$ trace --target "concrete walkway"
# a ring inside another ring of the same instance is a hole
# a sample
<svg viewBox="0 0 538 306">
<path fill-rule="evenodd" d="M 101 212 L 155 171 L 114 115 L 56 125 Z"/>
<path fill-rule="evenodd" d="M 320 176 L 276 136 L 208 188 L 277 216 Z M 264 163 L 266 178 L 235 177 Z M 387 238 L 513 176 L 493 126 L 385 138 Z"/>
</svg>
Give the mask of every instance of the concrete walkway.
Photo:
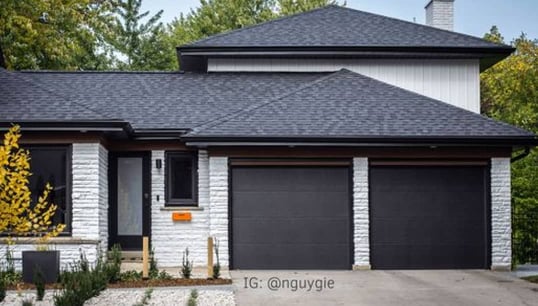
<svg viewBox="0 0 538 306">
<path fill-rule="evenodd" d="M 509 273 L 482 271 L 456 271 L 452 270 L 422 271 L 310 271 L 300 272 L 278 271 L 236 271 L 231 272 L 236 292 L 236 305 L 400 305 L 538 305 L 538 285 L 515 278 Z"/>
</svg>

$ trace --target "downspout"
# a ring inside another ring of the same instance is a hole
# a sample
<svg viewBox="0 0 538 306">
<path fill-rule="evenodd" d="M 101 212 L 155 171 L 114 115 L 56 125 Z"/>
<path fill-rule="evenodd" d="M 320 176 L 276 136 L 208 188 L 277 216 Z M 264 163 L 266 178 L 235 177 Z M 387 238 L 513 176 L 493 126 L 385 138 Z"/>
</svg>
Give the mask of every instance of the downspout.
<svg viewBox="0 0 538 306">
<path fill-rule="evenodd" d="M 511 158 L 511 163 L 512 163 L 524 158 L 530 154 L 530 147 L 525 147 L 524 151 L 520 154 Z"/>
</svg>

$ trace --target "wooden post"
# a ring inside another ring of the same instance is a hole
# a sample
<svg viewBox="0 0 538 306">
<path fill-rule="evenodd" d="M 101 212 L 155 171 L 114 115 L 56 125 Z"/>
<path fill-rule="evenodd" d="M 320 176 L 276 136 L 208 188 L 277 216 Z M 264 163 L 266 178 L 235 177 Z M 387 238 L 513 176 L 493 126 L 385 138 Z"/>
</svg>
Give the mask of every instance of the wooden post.
<svg viewBox="0 0 538 306">
<path fill-rule="evenodd" d="M 208 278 L 212 278 L 213 276 L 213 239 L 212 237 L 208 237 L 207 244 L 207 256 L 208 254 L 207 263 L 207 268 Z"/>
<path fill-rule="evenodd" d="M 142 275 L 143 279 L 148 279 L 149 277 L 149 237 L 145 236 L 143 238 L 143 255 L 142 253 L 143 260 L 143 264 Z"/>
</svg>

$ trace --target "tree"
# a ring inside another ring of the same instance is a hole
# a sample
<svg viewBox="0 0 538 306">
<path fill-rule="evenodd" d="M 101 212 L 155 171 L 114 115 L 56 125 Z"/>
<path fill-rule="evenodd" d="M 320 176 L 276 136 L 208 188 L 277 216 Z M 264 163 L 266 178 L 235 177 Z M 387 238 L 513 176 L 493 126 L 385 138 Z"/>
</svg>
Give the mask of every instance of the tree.
<svg viewBox="0 0 538 306">
<path fill-rule="evenodd" d="M 0 148 L 0 232 L 8 234 L 10 236 L 28 236 L 26 235 L 38 236 L 44 239 L 58 235 L 66 226 L 62 224 L 56 225 L 52 225 L 52 218 L 56 212 L 57 206 L 48 202 L 49 194 L 53 188 L 49 183 L 36 203 L 31 203 L 31 192 L 29 187 L 30 165 L 29 161 L 30 157 L 29 152 L 20 148 L 18 143 L 21 135 L 19 126 L 13 126 L 4 136 L 4 141 Z"/>
<path fill-rule="evenodd" d="M 0 44 L 3 49 L 7 66 L 11 69 L 62 69 L 71 70 L 91 68 L 102 68 L 107 65 L 106 56 L 101 56 L 102 48 L 98 45 L 100 33 L 113 16 L 109 14 L 114 6 L 114 0 L 50 0 L 46 1 L 38 0 L 1 0 L 0 5 Z"/>
<path fill-rule="evenodd" d="M 116 21 L 113 27 L 113 34 L 108 36 L 108 40 L 114 48 L 118 51 L 126 58 L 125 61 L 119 61 L 117 67 L 121 70 L 146 70 L 167 69 L 167 58 L 162 47 L 164 43 L 163 25 L 159 21 L 163 12 L 162 10 L 152 16 L 144 23 L 141 21 L 149 16 L 149 11 L 140 14 L 140 9 L 142 4 L 142 0 L 127 0 L 121 2 L 115 11 L 119 17 Z"/>
<path fill-rule="evenodd" d="M 529 39 L 523 34 L 511 43 L 516 49 L 516 53 L 481 74 L 482 112 L 490 117 L 513 124 L 538 134 L 538 43 Z M 538 152 L 534 148 L 528 157 L 512 164 L 512 200 L 513 222 L 513 259 L 515 264 L 531 262 L 538 263 L 538 158 Z M 496 26 L 484 38 L 497 43 L 503 43 L 504 40 Z"/>
<path fill-rule="evenodd" d="M 279 12 L 281 16 L 289 15 L 307 11 L 328 5 L 338 4 L 338 1 L 332 0 L 333 1 L 323 0 L 278 0 Z"/>
</svg>

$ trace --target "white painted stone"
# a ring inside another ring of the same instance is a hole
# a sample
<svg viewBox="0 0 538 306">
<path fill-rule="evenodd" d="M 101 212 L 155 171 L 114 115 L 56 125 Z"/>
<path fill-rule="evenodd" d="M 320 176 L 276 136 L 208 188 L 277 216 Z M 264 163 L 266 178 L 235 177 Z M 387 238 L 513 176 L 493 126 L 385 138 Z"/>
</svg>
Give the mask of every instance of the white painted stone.
<svg viewBox="0 0 538 306">
<path fill-rule="evenodd" d="M 452 31 L 454 30 L 454 0 L 431 0 L 426 7 L 426 24 L 430 26 L 445 30 Z"/>
<path fill-rule="evenodd" d="M 491 255 L 492 269 L 497 270 L 510 270 L 512 257 L 511 242 L 511 181 L 510 158 L 491 158 L 491 236 L 492 242 Z"/>
<path fill-rule="evenodd" d="M 354 269 L 369 269 L 370 267 L 369 225 L 369 208 L 368 165 L 368 159 L 366 158 L 358 157 L 353 159 L 353 198 L 354 242 Z"/>
<path fill-rule="evenodd" d="M 173 210 L 162 210 L 165 206 L 165 170 L 166 168 L 165 151 L 160 150 L 152 151 L 152 167 L 151 171 L 152 191 L 152 205 L 151 214 L 152 220 L 151 239 L 152 247 L 154 248 L 155 256 L 160 267 L 177 267 L 181 265 L 183 253 L 189 247 L 189 259 L 192 260 L 195 266 L 203 266 L 207 264 L 207 241 L 209 226 L 209 171 L 207 151 L 199 151 L 198 158 L 198 206 L 204 210 L 192 210 L 192 221 L 188 222 L 180 221 L 173 221 L 172 216 Z M 155 164 L 155 159 L 162 159 L 162 169 L 156 169 Z"/>
<path fill-rule="evenodd" d="M 228 214 L 228 157 L 209 157 L 209 181 L 210 219 L 209 234 L 214 237 L 219 241 L 219 248 L 220 262 L 222 266 L 228 266 L 229 264 L 228 252 L 229 248 L 228 241 L 228 223 L 229 219 Z"/>
</svg>

